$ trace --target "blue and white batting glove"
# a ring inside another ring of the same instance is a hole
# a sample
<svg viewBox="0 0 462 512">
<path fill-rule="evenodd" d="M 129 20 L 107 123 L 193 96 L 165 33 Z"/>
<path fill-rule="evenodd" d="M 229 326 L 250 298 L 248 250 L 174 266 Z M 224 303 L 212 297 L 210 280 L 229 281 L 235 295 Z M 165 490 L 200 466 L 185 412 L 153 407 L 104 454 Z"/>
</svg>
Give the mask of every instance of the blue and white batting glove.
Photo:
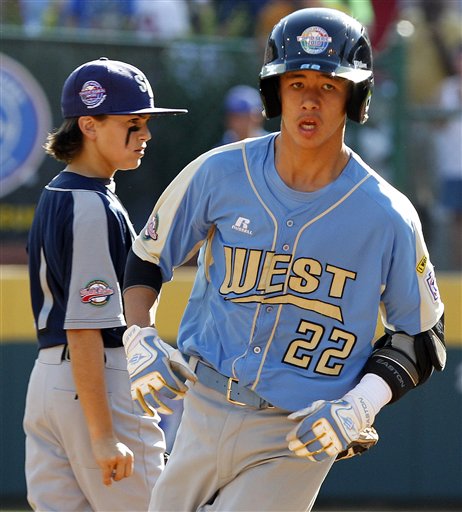
<svg viewBox="0 0 462 512">
<path fill-rule="evenodd" d="M 333 401 L 318 400 L 309 407 L 290 414 L 288 418 L 298 422 L 297 426 L 289 432 L 286 438 L 289 444 L 289 449 L 298 456 L 305 457 L 314 462 L 321 462 L 336 456 L 343 451 L 354 441 L 358 440 L 363 429 L 371 426 L 375 416 L 370 405 L 362 398 L 348 396 L 348 400 L 344 398 Z"/>
<path fill-rule="evenodd" d="M 138 402 L 143 410 L 150 416 L 155 416 L 155 410 L 162 414 L 172 414 L 173 410 L 161 400 L 160 396 L 170 399 L 182 399 L 187 391 L 186 380 L 196 382 L 197 376 L 189 367 L 179 350 L 175 349 L 159 337 L 156 329 L 152 327 L 141 328 L 134 324 L 123 334 L 123 342 L 127 358 L 127 367 L 130 378 L 132 399 Z"/>
</svg>

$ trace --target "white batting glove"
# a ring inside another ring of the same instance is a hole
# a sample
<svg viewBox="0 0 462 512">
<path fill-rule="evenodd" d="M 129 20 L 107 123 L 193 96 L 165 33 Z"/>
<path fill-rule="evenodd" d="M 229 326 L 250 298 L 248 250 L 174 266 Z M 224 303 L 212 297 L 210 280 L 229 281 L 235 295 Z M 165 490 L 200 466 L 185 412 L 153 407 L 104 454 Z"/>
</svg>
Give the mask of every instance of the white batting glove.
<svg viewBox="0 0 462 512">
<path fill-rule="evenodd" d="M 173 410 L 164 403 L 159 395 L 171 399 L 182 399 L 188 389 L 185 384 L 185 380 L 197 381 L 197 376 L 189 367 L 179 350 L 175 349 L 159 337 L 156 329 L 152 327 L 141 328 L 134 324 L 123 334 L 123 342 L 127 358 L 127 367 L 130 378 L 132 399 L 138 402 L 143 410 L 150 416 L 155 416 L 155 410 L 162 414 L 172 414 Z"/>
<path fill-rule="evenodd" d="M 332 401 L 318 400 L 309 407 L 290 414 L 288 418 L 298 422 L 297 426 L 289 432 L 286 438 L 289 444 L 289 449 L 298 456 L 305 457 L 314 462 L 321 462 L 337 455 L 348 448 L 350 443 L 359 439 L 362 430 L 371 426 L 375 416 L 366 400 L 360 397 L 348 396 L 348 400 L 343 399 Z"/>
</svg>

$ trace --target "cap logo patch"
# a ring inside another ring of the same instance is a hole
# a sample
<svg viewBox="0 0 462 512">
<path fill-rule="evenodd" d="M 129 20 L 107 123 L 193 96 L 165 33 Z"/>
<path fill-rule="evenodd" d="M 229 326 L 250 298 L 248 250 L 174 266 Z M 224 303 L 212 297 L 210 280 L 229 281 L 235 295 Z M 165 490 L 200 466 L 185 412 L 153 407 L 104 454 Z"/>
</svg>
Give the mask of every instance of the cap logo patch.
<svg viewBox="0 0 462 512">
<path fill-rule="evenodd" d="M 114 290 L 110 288 L 108 284 L 101 280 L 95 280 L 88 283 L 85 288 L 80 290 L 81 302 L 84 303 L 88 303 L 95 306 L 102 306 L 106 304 L 109 300 L 110 296 L 114 294 Z"/>
<path fill-rule="evenodd" d="M 80 94 L 79 95 L 83 103 L 90 109 L 95 108 L 102 104 L 107 97 L 105 89 L 96 81 L 88 81 L 83 84 Z"/>
<path fill-rule="evenodd" d="M 332 39 L 324 29 L 317 26 L 313 26 L 308 28 L 303 31 L 302 35 L 297 36 L 297 41 L 300 42 L 302 48 L 306 53 L 311 54 L 319 54 L 325 51 Z"/>
</svg>

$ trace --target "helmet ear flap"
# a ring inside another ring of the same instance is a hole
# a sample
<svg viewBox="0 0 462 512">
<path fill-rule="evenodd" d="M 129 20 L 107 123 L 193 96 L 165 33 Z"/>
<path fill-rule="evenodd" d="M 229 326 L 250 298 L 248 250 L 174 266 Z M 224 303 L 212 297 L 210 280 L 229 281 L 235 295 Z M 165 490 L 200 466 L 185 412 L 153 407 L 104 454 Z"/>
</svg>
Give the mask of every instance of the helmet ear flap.
<svg viewBox="0 0 462 512">
<path fill-rule="evenodd" d="M 347 104 L 347 117 L 353 121 L 363 124 L 368 120 L 368 112 L 372 94 L 373 80 L 371 79 L 352 85 L 350 98 Z"/>
<path fill-rule="evenodd" d="M 260 92 L 264 108 L 264 114 L 267 120 L 279 116 L 281 113 L 281 106 L 279 88 L 279 76 L 274 76 L 269 78 L 260 80 Z"/>
</svg>

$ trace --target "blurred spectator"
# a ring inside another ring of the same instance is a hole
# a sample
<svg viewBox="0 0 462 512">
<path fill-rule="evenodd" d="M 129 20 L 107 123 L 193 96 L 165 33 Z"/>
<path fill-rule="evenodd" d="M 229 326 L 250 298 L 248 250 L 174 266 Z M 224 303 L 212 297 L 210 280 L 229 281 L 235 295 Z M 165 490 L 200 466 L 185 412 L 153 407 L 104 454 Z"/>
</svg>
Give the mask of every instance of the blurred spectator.
<svg viewBox="0 0 462 512">
<path fill-rule="evenodd" d="M 310 2 L 303 2 L 299 0 L 268 0 L 263 8 L 259 12 L 256 19 L 254 34 L 257 40 L 258 44 L 262 51 L 264 50 L 268 36 L 277 22 L 285 16 L 300 8 L 307 7 Z"/>
<path fill-rule="evenodd" d="M 437 104 L 442 110 L 443 120 L 438 123 L 437 128 L 434 132 L 434 136 L 436 155 L 436 162 L 439 179 L 439 203 L 443 210 L 448 216 L 449 225 L 448 242 L 447 246 L 450 258 L 449 265 L 451 270 L 462 270 L 462 43 L 453 52 L 454 56 L 453 63 L 456 74 L 445 79 L 441 84 L 437 99 Z"/>
<path fill-rule="evenodd" d="M 188 35 L 191 31 L 191 20 L 187 0 L 133 0 L 134 4 L 133 21 L 135 31 L 139 38 L 144 39 L 172 39 Z"/>
<path fill-rule="evenodd" d="M 372 46 L 375 52 L 379 52 L 386 49 L 388 41 L 388 34 L 395 21 L 397 20 L 399 11 L 398 6 L 399 0 L 390 0 L 386 1 L 380 0 L 371 0 L 371 5 L 373 12 L 373 19 L 368 25 L 369 33 Z"/>
<path fill-rule="evenodd" d="M 102 29 L 117 30 L 130 28 L 130 21 L 133 10 L 133 4 L 134 0 L 106 0 L 102 1 L 88 0 L 66 0 L 61 7 L 61 23 L 65 26 L 88 29 Z"/>
<path fill-rule="evenodd" d="M 47 16 L 50 6 L 50 0 L 20 0 L 19 6 L 23 25 L 25 31 L 28 36 L 35 36 L 40 34 L 43 30 L 47 23 Z"/>
<path fill-rule="evenodd" d="M 413 2 L 402 10 L 401 17 L 412 24 L 412 32 L 407 40 L 407 60 L 406 64 L 408 85 L 408 98 L 414 104 L 430 104 L 438 90 L 443 79 L 454 73 L 453 64 L 450 57 L 450 50 L 456 46 L 461 36 L 461 20 L 459 3 L 451 0 L 420 0 L 417 2 Z"/>
<path fill-rule="evenodd" d="M 258 90 L 247 85 L 238 85 L 231 88 L 228 92 L 224 100 L 225 122 L 225 131 L 218 145 L 227 144 L 250 137 L 254 137 L 264 135 L 268 133 L 263 127 L 265 119 L 262 114 L 263 106 Z"/>
<path fill-rule="evenodd" d="M 255 23 L 260 11 L 261 11 L 269 0 L 214 0 L 213 2 L 216 15 L 217 25 L 217 35 L 225 36 L 250 37 L 254 35 L 254 31 Z"/>
<path fill-rule="evenodd" d="M 435 213 L 437 197 L 438 177 L 435 172 L 435 158 L 434 149 L 435 123 L 433 118 L 425 113 L 434 101 L 444 79 L 454 73 L 453 64 L 449 54 L 461 37 L 460 13 L 458 3 L 451 0 L 404 0 L 400 16 L 407 24 L 407 37 L 402 40 L 405 44 L 405 60 L 401 65 L 405 75 L 406 85 L 405 97 L 409 115 L 403 118 L 407 124 L 406 155 L 408 166 L 406 174 L 407 192 L 419 212 L 427 242 L 430 248 L 436 244 L 439 234 L 439 220 Z M 441 252 L 433 250 L 437 259 Z"/>
</svg>

